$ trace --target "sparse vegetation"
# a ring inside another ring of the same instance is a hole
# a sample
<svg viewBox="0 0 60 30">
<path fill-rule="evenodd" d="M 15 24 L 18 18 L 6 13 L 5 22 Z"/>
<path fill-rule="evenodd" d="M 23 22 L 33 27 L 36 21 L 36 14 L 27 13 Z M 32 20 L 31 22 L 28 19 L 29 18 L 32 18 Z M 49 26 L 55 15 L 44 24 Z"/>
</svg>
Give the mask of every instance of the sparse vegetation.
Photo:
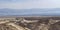
<svg viewBox="0 0 60 30">
<path fill-rule="evenodd" d="M 24 18 L 20 17 L 14 17 L 12 18 L 11 16 L 10 18 L 6 19 L 8 18 L 0 18 L 0 30 L 60 30 L 60 17 L 22 17 Z"/>
</svg>

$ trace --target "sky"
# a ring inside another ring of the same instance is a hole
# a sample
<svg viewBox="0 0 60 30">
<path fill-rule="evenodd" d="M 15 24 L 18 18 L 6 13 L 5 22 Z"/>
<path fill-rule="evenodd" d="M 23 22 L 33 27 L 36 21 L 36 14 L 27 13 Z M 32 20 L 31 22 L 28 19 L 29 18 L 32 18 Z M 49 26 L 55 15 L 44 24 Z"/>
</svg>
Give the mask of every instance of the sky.
<svg viewBox="0 0 60 30">
<path fill-rule="evenodd" d="M 5 8 L 18 9 L 26 9 L 39 8 L 60 8 L 60 0 L 0 0 L 0 10 L 1 8 Z"/>
</svg>

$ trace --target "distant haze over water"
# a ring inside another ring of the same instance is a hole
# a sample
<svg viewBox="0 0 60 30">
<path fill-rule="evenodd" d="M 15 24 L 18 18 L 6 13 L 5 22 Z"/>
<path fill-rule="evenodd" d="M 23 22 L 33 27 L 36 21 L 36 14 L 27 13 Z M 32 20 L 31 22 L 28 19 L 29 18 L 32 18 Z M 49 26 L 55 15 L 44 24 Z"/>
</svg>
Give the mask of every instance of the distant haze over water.
<svg viewBox="0 0 60 30">
<path fill-rule="evenodd" d="M 19 16 L 60 16 L 60 8 L 56 8 L 46 9 L 35 9 L 37 8 L 33 9 L 13 9 L 3 8 L 5 9 L 0 9 L 0 16 L 12 15 Z"/>
</svg>

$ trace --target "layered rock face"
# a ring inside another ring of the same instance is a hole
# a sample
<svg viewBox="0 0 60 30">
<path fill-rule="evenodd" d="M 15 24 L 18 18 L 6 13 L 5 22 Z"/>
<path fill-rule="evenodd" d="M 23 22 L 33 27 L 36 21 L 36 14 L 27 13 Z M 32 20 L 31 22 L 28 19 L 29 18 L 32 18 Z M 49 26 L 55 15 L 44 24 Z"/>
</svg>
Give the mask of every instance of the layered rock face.
<svg viewBox="0 0 60 30">
<path fill-rule="evenodd" d="M 4 19 L 2 18 L 4 20 L 0 20 L 0 30 L 60 30 L 60 19 L 52 18 L 46 18 L 34 19 L 36 18 L 33 19 L 29 18 L 31 19 L 19 18 L 10 19 L 12 18 L 9 19 L 5 18 Z"/>
</svg>

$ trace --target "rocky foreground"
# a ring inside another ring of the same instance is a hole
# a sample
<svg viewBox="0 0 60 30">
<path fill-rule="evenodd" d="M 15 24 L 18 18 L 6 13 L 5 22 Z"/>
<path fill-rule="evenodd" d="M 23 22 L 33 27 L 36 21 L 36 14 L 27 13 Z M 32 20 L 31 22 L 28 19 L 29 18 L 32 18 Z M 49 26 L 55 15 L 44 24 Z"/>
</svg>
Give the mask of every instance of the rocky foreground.
<svg viewBox="0 0 60 30">
<path fill-rule="evenodd" d="M 1 19 L 0 17 L 0 30 L 60 30 L 60 17 L 50 17 L 46 18 L 48 17 L 40 18 L 31 18 L 33 17 L 29 18 L 21 18 L 17 17 L 19 18 L 12 18 L 14 19 L 8 18 L 3 18 Z"/>
</svg>

